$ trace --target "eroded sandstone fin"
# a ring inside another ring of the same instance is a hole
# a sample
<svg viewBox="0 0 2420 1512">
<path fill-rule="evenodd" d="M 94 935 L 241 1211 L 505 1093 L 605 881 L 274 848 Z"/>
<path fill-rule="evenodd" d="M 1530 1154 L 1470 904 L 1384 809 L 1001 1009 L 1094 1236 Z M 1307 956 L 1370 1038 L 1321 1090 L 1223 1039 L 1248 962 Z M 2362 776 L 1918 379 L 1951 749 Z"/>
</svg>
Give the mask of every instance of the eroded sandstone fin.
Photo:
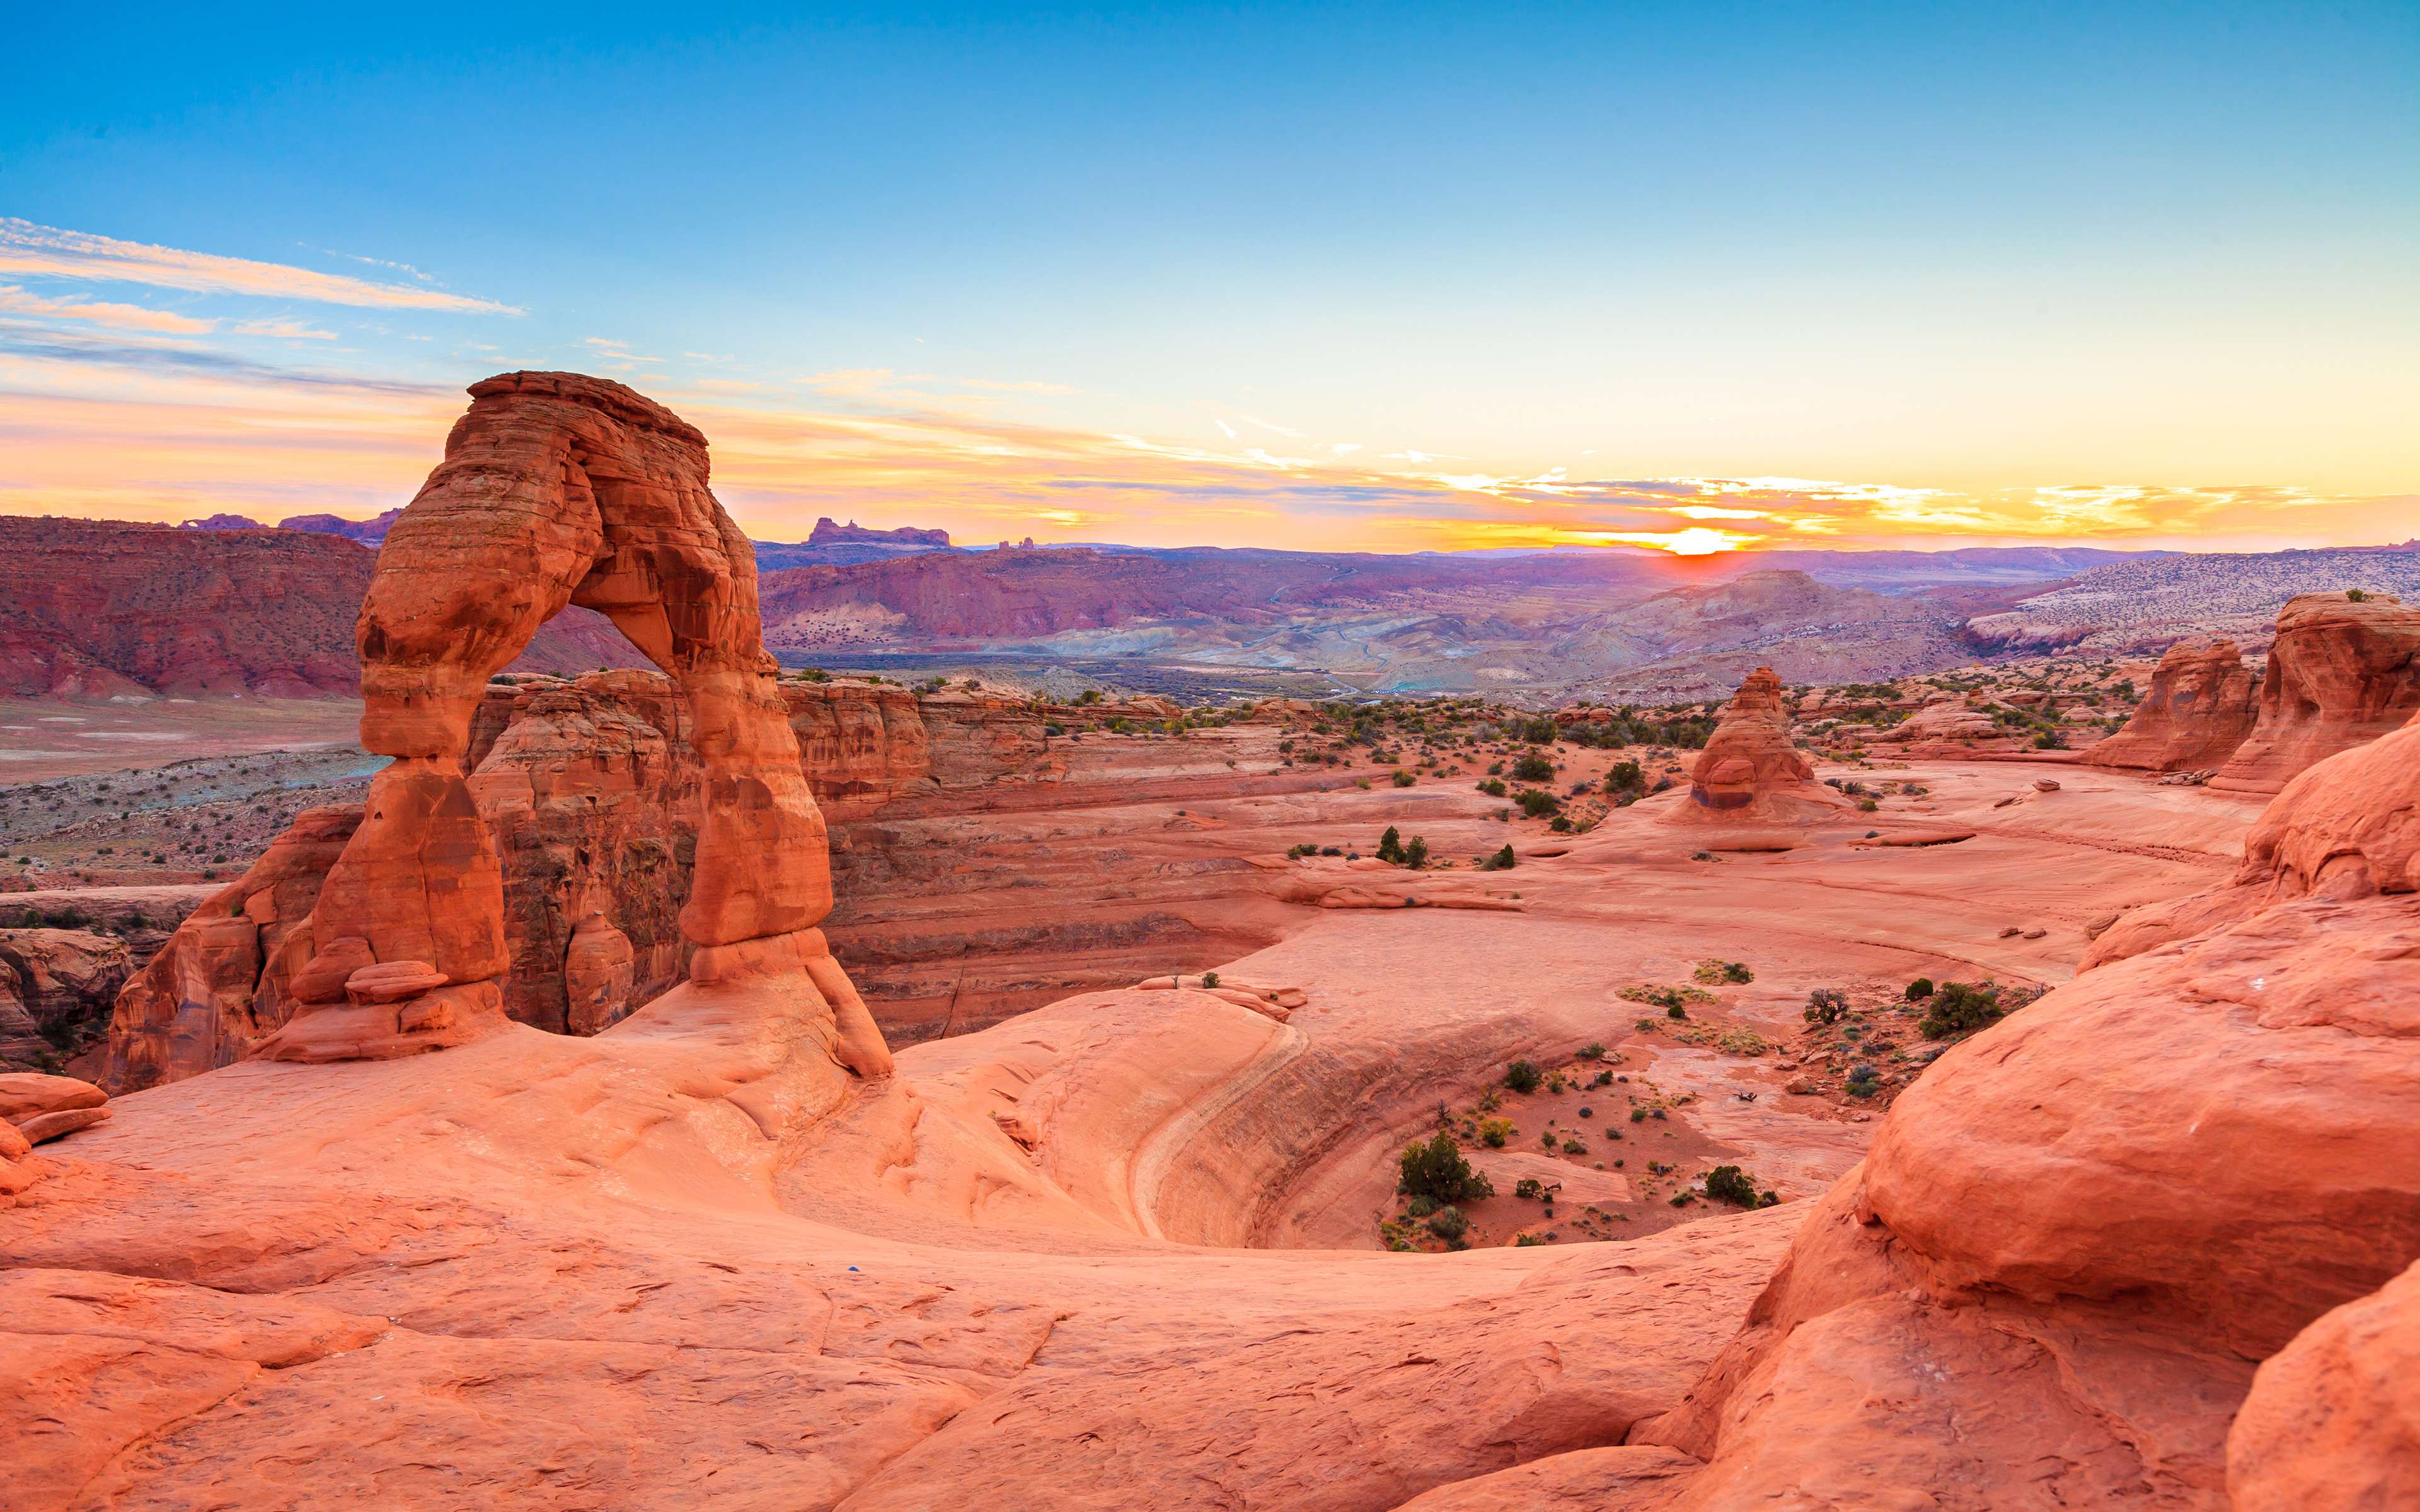
<svg viewBox="0 0 2420 1512">
<path fill-rule="evenodd" d="M 677 416 L 623 386 L 573 373 L 503 374 L 471 386 L 473 403 L 448 438 L 446 455 L 388 533 L 359 619 L 365 748 L 396 759 L 374 779 L 362 820 L 321 886 L 309 928 L 317 948 L 297 973 L 300 1015 L 257 1052 L 280 1059 L 404 1054 L 504 1024 L 476 987 L 509 970 L 501 864 L 463 773 L 473 717 L 491 676 L 518 656 L 546 621 L 574 603 L 605 613 L 671 676 L 690 713 L 704 787 L 695 875 L 680 929 L 698 947 L 718 948 L 811 932 L 832 906 L 825 825 L 810 793 L 760 629 L 753 550 L 711 494 L 706 438 Z M 415 963 L 446 1000 L 424 1014 L 402 1003 L 336 1003 L 365 966 Z M 849 1064 L 862 1074 L 887 1074 L 889 1055 L 852 988 L 841 999 L 830 991 Z M 615 968 L 611 940 L 594 939 L 580 954 L 592 995 L 611 995 Z M 342 1031 L 311 1018 L 345 1013 Z M 816 976 L 845 980 L 835 962 Z"/>
</svg>

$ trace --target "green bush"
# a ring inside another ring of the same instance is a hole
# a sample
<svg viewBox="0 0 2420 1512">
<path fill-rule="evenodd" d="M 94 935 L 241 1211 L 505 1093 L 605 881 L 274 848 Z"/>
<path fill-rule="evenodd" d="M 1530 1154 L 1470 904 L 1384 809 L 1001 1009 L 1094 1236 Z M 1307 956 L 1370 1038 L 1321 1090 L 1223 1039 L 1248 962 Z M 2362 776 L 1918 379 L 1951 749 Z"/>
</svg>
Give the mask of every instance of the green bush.
<svg viewBox="0 0 2420 1512">
<path fill-rule="evenodd" d="M 1414 774 L 1406 770 L 1397 769 L 1392 773 L 1391 779 L 1393 785 L 1398 788 L 1405 788 L 1415 785 L 1417 779 Z"/>
<path fill-rule="evenodd" d="M 1535 1091 L 1544 1080 L 1543 1072 L 1534 1063 L 1526 1059 L 1516 1059 L 1509 1064 L 1504 1079 L 1504 1086 L 1518 1093 L 1526 1094 Z"/>
<path fill-rule="evenodd" d="M 1489 1148 L 1499 1149 L 1504 1148 L 1510 1135 L 1515 1132 L 1515 1126 L 1512 1121 L 1504 1119 L 1486 1119 L 1480 1124 L 1481 1138 Z"/>
<path fill-rule="evenodd" d="M 1745 1175 L 1738 1165 L 1727 1165 L 1714 1167 L 1706 1177 L 1706 1195 L 1711 1199 L 1728 1202 L 1740 1207 L 1753 1209 L 1761 1205 L 1752 1177 Z"/>
<path fill-rule="evenodd" d="M 1637 1123 L 1645 1121 L 1649 1116 L 1648 1109 L 1634 1107 L 1630 1113 L 1630 1121 Z"/>
<path fill-rule="evenodd" d="M 1424 1145 L 1417 1142 L 1405 1149 L 1401 1161 L 1400 1193 L 1417 1197 L 1425 1196 L 1441 1203 L 1476 1200 L 1494 1196 L 1491 1182 L 1472 1168 L 1450 1134 L 1441 1132 Z"/>
<path fill-rule="evenodd" d="M 1837 989 L 1822 988 L 1811 991 L 1802 1016 L 1807 1022 L 1815 1022 L 1827 1026 L 1835 1024 L 1850 1008 L 1849 1000 L 1844 993 Z"/>
<path fill-rule="evenodd" d="M 1927 1012 L 1917 1026 L 1925 1038 L 1935 1040 L 1985 1026 L 2006 1015 L 1995 989 L 1953 981 L 1942 983 L 1930 999 Z"/>
<path fill-rule="evenodd" d="M 2356 588 L 2346 591 L 2346 596 L 2349 601 L 2358 603 L 2367 601 L 2370 596 L 2366 591 Z"/>
<path fill-rule="evenodd" d="M 1514 1196 L 1519 1198 L 1534 1200 L 1539 1199 L 1543 1196 L 1543 1183 L 1537 1178 L 1521 1178 L 1516 1182 Z"/>
<path fill-rule="evenodd" d="M 1423 868 L 1429 859 L 1429 848 L 1424 837 L 1415 836 L 1404 846 L 1402 857 L 1404 864 L 1412 869 L 1417 870 Z"/>
<path fill-rule="evenodd" d="M 1218 973 L 1215 971 L 1207 971 L 1202 974 L 1202 982 L 1205 989 L 1217 989 L 1220 984 L 1220 979 Z"/>
<path fill-rule="evenodd" d="M 1427 1219 L 1426 1227 L 1431 1234 L 1460 1249 L 1469 1227 L 1468 1220 L 1454 1207 L 1449 1206 L 1441 1209 Z"/>
<path fill-rule="evenodd" d="M 1933 995 L 1935 988 L 1931 979 L 1921 977 L 1911 981 L 1905 989 L 1904 997 L 1911 1002 L 1922 1001 Z"/>
<path fill-rule="evenodd" d="M 1534 782 L 1552 780 L 1555 775 L 1555 767 L 1551 761 L 1542 754 L 1531 753 L 1521 756 L 1513 766 L 1512 775 L 1517 780 Z"/>
<path fill-rule="evenodd" d="M 1687 1011 L 1682 1004 L 1676 1002 L 1669 1005 L 1667 1009 L 1668 1019 L 1678 1020 L 1684 1020 L 1688 1018 Z"/>
<path fill-rule="evenodd" d="M 1566 1138 L 1561 1145 L 1562 1151 L 1567 1154 L 1578 1155 L 1586 1153 L 1586 1147 L 1581 1141 L 1575 1138 Z"/>
<path fill-rule="evenodd" d="M 1645 779 L 1638 762 L 1626 760 L 1616 764 L 1608 770 L 1605 781 L 1607 792 L 1638 788 Z"/>
<path fill-rule="evenodd" d="M 1480 782 L 1477 786 L 1478 790 L 1491 796 L 1499 797 L 1505 796 L 1508 790 L 1503 781 L 1494 779 L 1489 779 Z"/>
<path fill-rule="evenodd" d="M 1481 861 L 1479 868 L 1481 872 L 1491 872 L 1512 869 L 1516 862 L 1512 845 L 1508 843 L 1497 852 Z"/>
<path fill-rule="evenodd" d="M 1537 818 L 1558 812 L 1560 807 L 1559 800 L 1551 794 L 1539 789 L 1528 789 L 1519 792 L 1515 800 L 1528 818 Z"/>
<path fill-rule="evenodd" d="M 1403 858 L 1403 849 L 1398 828 L 1390 825 L 1385 830 L 1376 848 L 1375 857 L 1383 861 L 1400 863 Z"/>
<path fill-rule="evenodd" d="M 1606 1047 L 1600 1042 L 1592 1042 L 1580 1048 L 1576 1053 L 1577 1058 L 1584 1060 L 1597 1060 L 1602 1058 L 1606 1053 Z"/>
</svg>

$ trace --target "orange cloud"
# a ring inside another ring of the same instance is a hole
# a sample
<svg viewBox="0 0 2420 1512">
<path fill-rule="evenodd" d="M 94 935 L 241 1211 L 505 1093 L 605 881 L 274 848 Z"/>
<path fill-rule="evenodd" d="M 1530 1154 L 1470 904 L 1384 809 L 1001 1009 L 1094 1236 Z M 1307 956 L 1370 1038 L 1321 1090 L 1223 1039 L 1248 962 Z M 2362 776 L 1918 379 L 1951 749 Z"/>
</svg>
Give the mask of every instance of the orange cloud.
<svg viewBox="0 0 2420 1512">
<path fill-rule="evenodd" d="M 523 313 L 508 305 L 429 289 L 381 284 L 282 265 L 139 243 L 44 226 L 14 218 L 0 218 L 0 273 L 127 283 L 208 293 L 250 295 L 369 307 L 513 315 Z"/>
<path fill-rule="evenodd" d="M 216 322 L 129 304 L 47 299 L 28 293 L 18 286 L 0 285 L 0 312 L 31 316 L 77 319 L 119 328 L 176 334 L 197 334 L 212 331 Z"/>
</svg>

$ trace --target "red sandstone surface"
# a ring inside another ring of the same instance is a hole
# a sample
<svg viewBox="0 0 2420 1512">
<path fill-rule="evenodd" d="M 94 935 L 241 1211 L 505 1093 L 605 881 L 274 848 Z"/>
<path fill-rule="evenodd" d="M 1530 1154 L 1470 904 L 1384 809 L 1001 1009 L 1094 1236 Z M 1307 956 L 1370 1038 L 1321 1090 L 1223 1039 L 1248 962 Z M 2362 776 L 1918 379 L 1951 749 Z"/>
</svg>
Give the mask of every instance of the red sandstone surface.
<svg viewBox="0 0 2420 1512">
<path fill-rule="evenodd" d="M 2209 781 L 2224 791 L 2276 794 L 2295 776 L 2322 760 L 2376 739 L 2420 711 L 2420 609 L 2406 608 L 2391 595 L 2374 595 L 2360 601 L 2335 594 L 2298 595 L 2279 614 L 2276 636 L 2260 689 L 2258 721 L 2230 760 Z"/>
<path fill-rule="evenodd" d="M 1165 1508 L 2383 1507 L 2410 1499 L 2420 1242 L 2420 936 L 2410 725 L 2310 765 L 2270 800 L 2081 766 L 1817 756 L 1788 741 L 1776 678 L 1749 678 L 1688 779 L 1597 810 L 1584 833 L 1507 819 L 1470 766 L 1515 748 L 1425 711 L 1388 721 L 1389 763 L 1298 708 L 1205 730 L 1027 737 L 1028 709 L 946 711 L 751 669 L 751 576 L 717 534 L 695 433 L 616 387 L 562 374 L 489 380 L 421 502 L 450 527 L 397 560 L 364 615 L 375 746 L 404 758 L 364 812 L 316 810 L 156 959 L 198 973 L 159 1014 L 252 1012 L 276 959 L 291 1057 L 256 1054 L 115 1098 L 74 1079 L 0 1077 L 0 1506 Z M 890 1052 L 830 946 L 892 913 L 876 886 L 819 918 L 818 766 L 864 845 L 900 872 L 907 927 L 1056 918 L 1078 890 L 1233 887 L 1201 911 L 1250 916 L 1257 942 Z M 563 917 L 564 1029 L 554 1034 L 491 1011 L 530 965 L 498 847 L 645 846 L 690 772 L 698 790 L 684 980 L 617 1019 L 606 1004 L 647 965 L 595 922 L 633 883 L 590 861 L 537 911 Z M 556 594 L 604 600 L 685 680 L 488 681 Z M 1398 1155 L 1437 1133 L 1469 1145 L 1498 1187 L 1456 1197 L 1458 1228 L 1407 1202 Z M 1818 810 L 1735 835 L 1681 817 L 1742 782 L 1755 803 L 1810 783 Z M 477 545 L 535 529 L 535 599 L 458 591 L 490 566 Z M 1997 1003 L 1955 1025 L 1899 990 L 1912 977 L 1998 987 Z M 1316 852 L 1387 825 L 1428 842 L 1426 867 Z M 1521 742 L 1569 788 L 1624 752 Z M 1724 1166 L 1773 1205 L 1714 1199 Z M 718 850 L 735 808 L 770 834 Z"/>
</svg>

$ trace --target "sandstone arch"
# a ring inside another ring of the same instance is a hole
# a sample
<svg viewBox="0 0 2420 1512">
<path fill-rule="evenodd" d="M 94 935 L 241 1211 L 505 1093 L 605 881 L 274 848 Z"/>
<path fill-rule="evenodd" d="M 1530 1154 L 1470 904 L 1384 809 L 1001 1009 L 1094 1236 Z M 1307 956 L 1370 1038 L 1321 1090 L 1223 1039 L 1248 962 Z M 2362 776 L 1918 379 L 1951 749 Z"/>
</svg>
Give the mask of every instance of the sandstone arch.
<svg viewBox="0 0 2420 1512">
<path fill-rule="evenodd" d="M 878 1034 L 814 928 L 832 906 L 825 824 L 810 795 L 761 637 L 752 548 L 711 495 L 706 438 L 674 413 L 616 383 L 575 374 L 518 372 L 472 385 L 473 404 L 449 435 L 444 458 L 389 532 L 359 617 L 365 748 L 396 760 L 374 779 L 362 824 L 329 873 L 310 921 L 311 957 L 295 977 L 298 1017 L 259 1053 L 302 1059 L 402 1054 L 473 1037 L 499 1024 L 494 981 L 506 971 L 501 867 L 461 769 L 473 716 L 490 676 L 520 654 L 544 622 L 574 604 L 603 612 L 670 676 L 690 708 L 705 779 L 694 883 L 679 924 L 702 953 L 693 980 L 729 980 L 728 949 L 783 939 L 780 949 L 740 950 L 752 969 L 807 970 L 840 1020 L 840 1057 L 864 1073 L 888 1072 Z"/>
</svg>

